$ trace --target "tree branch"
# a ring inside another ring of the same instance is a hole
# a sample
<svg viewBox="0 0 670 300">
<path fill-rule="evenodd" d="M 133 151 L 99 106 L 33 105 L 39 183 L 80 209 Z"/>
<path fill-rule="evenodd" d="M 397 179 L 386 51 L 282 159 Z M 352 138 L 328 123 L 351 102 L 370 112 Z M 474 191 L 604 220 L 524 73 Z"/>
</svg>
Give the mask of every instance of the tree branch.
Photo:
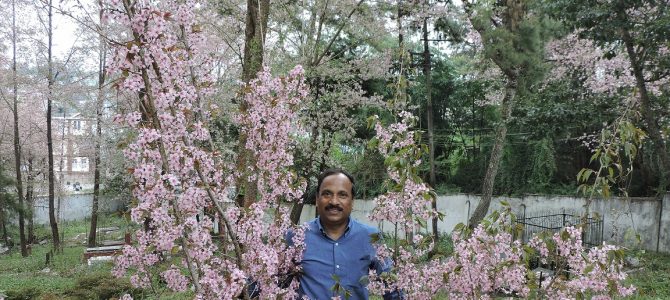
<svg viewBox="0 0 670 300">
<path fill-rule="evenodd" d="M 341 25 L 333 36 L 329 42 L 327 46 L 318 58 L 314 61 L 313 66 L 314 66 L 318 65 L 323 58 L 328 52 L 332 46 L 334 42 L 338 37 L 343 28 L 348 24 L 347 20 L 348 21 L 365 0 L 359 0 L 359 1 L 356 5 L 351 11 L 348 15 L 343 21 Z"/>
</svg>

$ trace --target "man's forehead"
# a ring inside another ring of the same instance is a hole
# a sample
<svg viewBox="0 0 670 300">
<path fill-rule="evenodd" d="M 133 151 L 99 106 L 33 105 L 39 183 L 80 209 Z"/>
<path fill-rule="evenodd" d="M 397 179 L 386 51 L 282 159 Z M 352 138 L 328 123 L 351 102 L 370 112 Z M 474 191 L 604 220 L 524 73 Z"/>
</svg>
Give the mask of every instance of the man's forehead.
<svg viewBox="0 0 670 300">
<path fill-rule="evenodd" d="M 350 179 L 344 174 L 340 173 L 336 173 L 338 174 L 333 174 L 328 176 L 323 179 L 323 183 L 341 183 L 351 185 L 352 183 Z"/>
</svg>

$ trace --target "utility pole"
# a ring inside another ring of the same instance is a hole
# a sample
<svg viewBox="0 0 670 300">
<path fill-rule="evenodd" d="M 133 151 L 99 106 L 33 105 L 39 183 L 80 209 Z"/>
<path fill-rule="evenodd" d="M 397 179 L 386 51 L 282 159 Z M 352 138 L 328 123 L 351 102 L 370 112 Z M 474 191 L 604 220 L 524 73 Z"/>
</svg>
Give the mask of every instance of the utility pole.
<svg viewBox="0 0 670 300">
<path fill-rule="evenodd" d="M 433 190 L 436 186 L 435 161 L 434 125 L 434 114 L 432 98 L 432 58 L 431 60 L 432 55 L 430 51 L 429 44 L 430 41 L 436 42 L 443 41 L 448 41 L 441 39 L 429 39 L 428 34 L 428 18 L 426 15 L 423 19 L 422 33 L 423 51 L 421 52 L 410 52 L 410 54 L 420 56 L 422 57 L 422 67 L 425 80 L 425 85 L 424 89 L 426 97 L 426 109 L 427 131 L 429 154 L 429 174 L 428 183 Z M 439 240 L 438 222 L 438 218 L 434 217 L 432 220 L 432 226 L 433 236 L 435 241 Z M 437 199 L 433 198 L 431 206 L 434 211 L 437 211 Z M 429 4 L 427 0 L 426 2 L 427 6 Z"/>
<path fill-rule="evenodd" d="M 434 189 L 436 185 L 435 166 L 434 158 L 435 154 L 434 135 L 433 113 L 432 96 L 432 79 L 431 68 L 432 66 L 431 55 L 428 43 L 428 39 L 427 16 L 423 20 L 423 40 L 424 44 L 423 59 L 423 71 L 425 79 L 425 91 L 427 103 L 426 105 L 427 125 L 428 129 L 427 136 L 428 134 L 429 162 L 429 185 Z M 435 241 L 439 240 L 438 223 L 437 217 L 433 217 L 432 222 L 432 228 Z M 437 199 L 433 198 L 431 205 L 433 210 L 437 212 Z"/>
</svg>

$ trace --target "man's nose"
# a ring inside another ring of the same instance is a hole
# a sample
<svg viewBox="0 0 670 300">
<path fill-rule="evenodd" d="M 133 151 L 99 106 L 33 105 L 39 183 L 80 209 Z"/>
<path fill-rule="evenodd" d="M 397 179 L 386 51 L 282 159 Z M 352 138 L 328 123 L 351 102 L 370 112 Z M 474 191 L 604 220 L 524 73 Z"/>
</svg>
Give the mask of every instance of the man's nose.
<svg viewBox="0 0 670 300">
<path fill-rule="evenodd" d="M 340 204 L 340 201 L 338 197 L 334 195 L 335 196 L 330 197 L 328 201 L 329 204 L 338 205 Z"/>
</svg>

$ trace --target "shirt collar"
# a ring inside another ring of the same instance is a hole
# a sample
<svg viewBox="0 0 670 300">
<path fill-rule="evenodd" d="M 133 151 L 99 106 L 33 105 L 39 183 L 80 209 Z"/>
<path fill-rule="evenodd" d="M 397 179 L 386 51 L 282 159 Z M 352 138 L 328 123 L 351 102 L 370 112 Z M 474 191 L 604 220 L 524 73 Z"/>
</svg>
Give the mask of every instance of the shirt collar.
<svg viewBox="0 0 670 300">
<path fill-rule="evenodd" d="M 344 232 L 343 236 L 347 236 L 347 235 L 352 227 L 353 225 L 353 218 L 350 216 L 349 215 L 347 227 Z M 317 227 L 322 234 L 327 237 L 327 235 L 324 231 L 323 227 L 320 221 L 320 216 L 317 216 L 316 221 Z"/>
</svg>

